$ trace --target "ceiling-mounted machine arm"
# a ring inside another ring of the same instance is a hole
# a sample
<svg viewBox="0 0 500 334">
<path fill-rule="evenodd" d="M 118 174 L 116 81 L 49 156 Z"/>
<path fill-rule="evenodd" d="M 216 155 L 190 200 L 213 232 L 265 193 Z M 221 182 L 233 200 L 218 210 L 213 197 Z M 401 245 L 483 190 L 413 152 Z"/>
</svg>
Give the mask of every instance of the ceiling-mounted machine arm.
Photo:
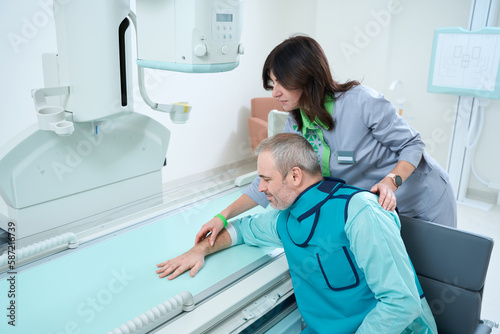
<svg viewBox="0 0 500 334">
<path fill-rule="evenodd" d="M 154 110 L 163 112 L 170 113 L 170 117 L 173 123 L 180 124 L 187 122 L 192 108 L 187 102 L 181 102 L 165 104 L 156 103 L 149 98 L 145 85 L 144 74 L 144 68 L 138 65 L 137 64 L 138 72 L 138 80 L 139 90 L 142 98 L 146 104 Z M 137 22 L 135 13 L 131 10 L 128 16 L 133 24 L 136 31 L 136 37 L 137 35 Z M 138 43 L 136 40 L 137 49 L 138 51 Z"/>
</svg>

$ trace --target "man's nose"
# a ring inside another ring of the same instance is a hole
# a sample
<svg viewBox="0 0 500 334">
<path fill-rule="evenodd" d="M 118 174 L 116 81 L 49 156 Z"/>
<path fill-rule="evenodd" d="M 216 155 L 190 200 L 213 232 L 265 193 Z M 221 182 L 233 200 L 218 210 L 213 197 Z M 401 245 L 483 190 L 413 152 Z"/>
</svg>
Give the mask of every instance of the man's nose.
<svg viewBox="0 0 500 334">
<path fill-rule="evenodd" d="M 265 192 L 266 188 L 265 185 L 264 185 L 262 180 L 261 179 L 259 184 L 258 191 L 261 192 Z"/>
</svg>

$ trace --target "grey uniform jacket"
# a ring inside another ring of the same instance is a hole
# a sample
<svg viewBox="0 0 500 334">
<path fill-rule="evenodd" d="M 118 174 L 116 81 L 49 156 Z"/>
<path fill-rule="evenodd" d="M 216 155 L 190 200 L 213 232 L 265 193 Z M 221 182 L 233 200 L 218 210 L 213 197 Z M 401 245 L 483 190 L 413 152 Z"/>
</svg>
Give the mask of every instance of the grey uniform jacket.
<svg viewBox="0 0 500 334">
<path fill-rule="evenodd" d="M 379 93 L 365 86 L 359 85 L 340 96 L 336 96 L 333 108 L 334 128 L 328 131 L 322 130 L 325 143 L 330 149 L 330 176 L 345 180 L 347 184 L 369 189 L 390 173 L 398 161 L 402 160 L 410 163 L 417 168 L 396 192 L 398 210 L 400 214 L 431 221 L 450 226 L 456 226 L 456 203 L 448 176 L 435 160 L 424 152 L 424 145 L 418 132 L 410 127 L 403 118 L 397 115 L 394 106 Z M 259 177 L 243 192 L 260 205 L 266 207 L 269 203 L 265 195 L 258 192 Z M 290 114 L 282 132 L 303 134 L 296 129 L 296 123 Z M 355 157 L 352 162 L 339 158 L 346 155 Z M 322 151 L 318 152 L 321 162 Z"/>
</svg>

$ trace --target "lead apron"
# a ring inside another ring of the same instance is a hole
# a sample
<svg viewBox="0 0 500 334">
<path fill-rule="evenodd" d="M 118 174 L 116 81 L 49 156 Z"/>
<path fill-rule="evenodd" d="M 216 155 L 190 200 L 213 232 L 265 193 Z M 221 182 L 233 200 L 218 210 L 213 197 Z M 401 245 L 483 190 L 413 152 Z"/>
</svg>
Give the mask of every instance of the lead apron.
<svg viewBox="0 0 500 334">
<path fill-rule="evenodd" d="M 349 241 L 344 230 L 347 214 L 348 202 L 354 194 L 366 190 L 346 185 L 340 180 L 327 177 L 324 181 L 312 186 L 302 193 L 292 206 L 282 212 L 278 218 L 277 227 L 287 257 L 296 298 L 299 309 L 308 326 L 304 332 L 333 333 L 354 333 L 368 313 L 374 308 L 377 302 L 367 284 L 363 273 L 359 268 L 349 247 Z M 417 284 L 420 294 L 422 295 L 419 284 Z"/>
</svg>

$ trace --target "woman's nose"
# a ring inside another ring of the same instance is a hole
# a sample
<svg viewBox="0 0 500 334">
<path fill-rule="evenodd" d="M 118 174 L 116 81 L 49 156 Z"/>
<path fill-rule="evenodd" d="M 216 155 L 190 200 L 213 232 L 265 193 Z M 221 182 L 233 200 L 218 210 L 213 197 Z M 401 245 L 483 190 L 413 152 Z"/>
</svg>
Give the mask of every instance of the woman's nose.
<svg viewBox="0 0 500 334">
<path fill-rule="evenodd" d="M 273 88 L 272 94 L 273 95 L 271 96 L 276 98 L 281 96 L 282 94 L 281 90 L 275 85 Z"/>
</svg>

